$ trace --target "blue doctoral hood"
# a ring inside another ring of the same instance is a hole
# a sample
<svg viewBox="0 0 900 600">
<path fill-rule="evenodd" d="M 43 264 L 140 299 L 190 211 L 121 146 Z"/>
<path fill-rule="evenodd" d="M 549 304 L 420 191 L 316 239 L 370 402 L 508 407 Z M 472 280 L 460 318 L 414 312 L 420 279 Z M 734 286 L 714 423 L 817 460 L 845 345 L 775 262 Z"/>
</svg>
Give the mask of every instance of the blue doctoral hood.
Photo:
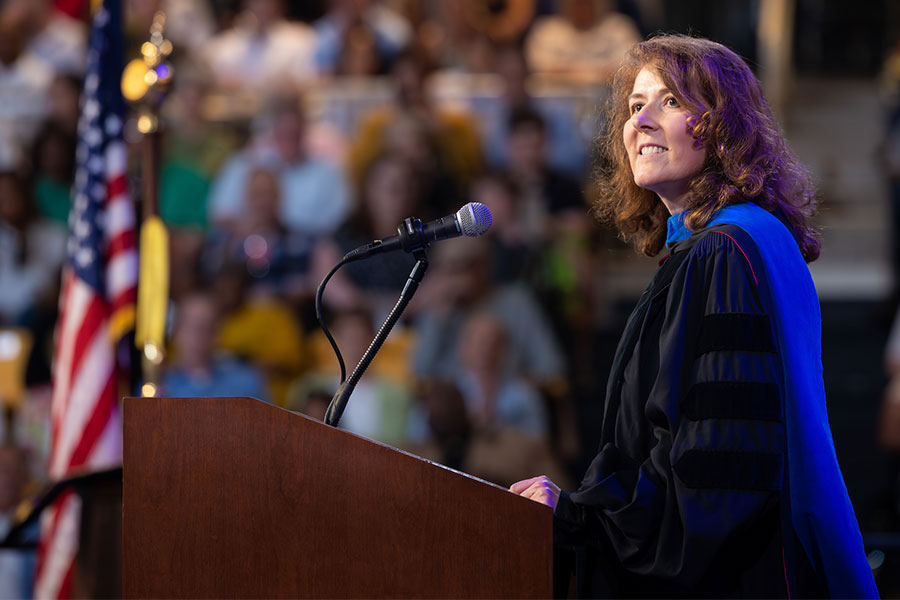
<svg viewBox="0 0 900 600">
<path fill-rule="evenodd" d="M 787 442 L 788 481 L 791 519 L 798 538 L 831 597 L 860 598 L 877 598 L 878 594 L 865 554 L 859 527 L 838 465 L 827 415 L 821 359 L 821 318 L 818 297 L 807 266 L 791 233 L 777 217 L 752 202 L 727 207 L 715 213 L 708 226 L 729 224 L 738 226 L 754 240 L 764 261 L 775 306 L 773 320 L 780 347 L 785 384 L 785 422 Z M 669 218 L 667 244 L 685 239 L 692 234 L 684 225 L 684 211 Z"/>
</svg>

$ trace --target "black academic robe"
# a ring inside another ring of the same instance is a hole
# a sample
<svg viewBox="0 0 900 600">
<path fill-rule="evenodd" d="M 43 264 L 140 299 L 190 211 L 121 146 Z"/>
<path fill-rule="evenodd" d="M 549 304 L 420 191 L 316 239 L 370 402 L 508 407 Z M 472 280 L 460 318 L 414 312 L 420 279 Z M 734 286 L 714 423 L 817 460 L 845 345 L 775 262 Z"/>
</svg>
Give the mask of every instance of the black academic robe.
<svg viewBox="0 0 900 600">
<path fill-rule="evenodd" d="M 752 265 L 762 263 L 749 236 L 733 224 L 706 229 L 672 246 L 629 319 L 614 359 L 608 385 L 600 448 L 576 493 L 562 493 L 555 512 L 554 527 L 556 580 L 566 582 L 569 568 L 576 570 L 579 597 L 788 597 L 823 595 L 786 516 L 785 433 L 781 366 L 763 270 Z"/>
</svg>

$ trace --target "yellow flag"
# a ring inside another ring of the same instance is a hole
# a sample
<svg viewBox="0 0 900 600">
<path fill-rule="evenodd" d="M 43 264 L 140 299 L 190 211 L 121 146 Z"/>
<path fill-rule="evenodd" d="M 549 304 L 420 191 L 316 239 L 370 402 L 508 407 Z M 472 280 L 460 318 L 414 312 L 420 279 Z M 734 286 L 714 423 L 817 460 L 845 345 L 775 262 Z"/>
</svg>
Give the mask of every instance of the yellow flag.
<svg viewBox="0 0 900 600">
<path fill-rule="evenodd" d="M 164 346 L 165 325 L 168 302 L 169 264 L 167 231 L 161 219 L 157 216 L 151 216 L 142 223 L 140 235 L 140 263 L 138 287 L 138 302 L 135 344 L 142 351 L 149 342 L 161 350 Z"/>
</svg>

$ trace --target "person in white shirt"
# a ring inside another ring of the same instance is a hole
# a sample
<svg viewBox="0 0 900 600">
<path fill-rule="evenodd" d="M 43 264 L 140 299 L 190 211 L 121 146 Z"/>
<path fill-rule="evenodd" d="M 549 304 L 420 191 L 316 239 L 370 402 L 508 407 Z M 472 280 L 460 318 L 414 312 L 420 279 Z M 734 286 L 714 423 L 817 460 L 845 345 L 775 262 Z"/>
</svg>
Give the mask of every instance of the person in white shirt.
<svg viewBox="0 0 900 600">
<path fill-rule="evenodd" d="M 305 119 L 300 109 L 300 102 L 294 97 L 278 98 L 262 120 L 259 135 L 247 148 L 239 152 L 226 162 L 213 184 L 209 198 L 209 208 L 211 220 L 226 227 L 240 217 L 243 206 L 242 196 L 248 176 L 254 167 L 262 165 L 278 171 L 283 192 L 280 214 L 285 226 L 292 231 L 314 234 L 325 234 L 333 232 L 348 214 L 350 205 L 349 193 L 345 179 L 340 170 L 331 164 L 309 157 L 304 148 Z"/>
<path fill-rule="evenodd" d="M 530 31 L 526 40 L 525 49 L 530 67 L 535 73 L 554 77 L 576 84 L 605 84 L 620 64 L 625 54 L 635 42 L 640 41 L 640 34 L 635 24 L 628 16 L 610 10 L 610 0 L 559 0 L 559 14 L 544 17 L 537 20 Z"/>
<path fill-rule="evenodd" d="M 238 16 L 233 27 L 215 36 L 206 43 L 201 50 L 202 57 L 211 70 L 218 86 L 226 89 L 265 90 L 280 89 L 287 85 L 300 88 L 312 82 L 316 75 L 314 60 L 316 37 L 312 27 L 302 23 L 289 21 L 285 18 L 284 0 L 244 0 L 244 9 Z"/>
<path fill-rule="evenodd" d="M 54 75 L 53 69 L 27 48 L 27 39 L 24 32 L 25 14 L 5 9 L 0 12 L 0 137 L 21 148 L 30 144 L 49 108 L 47 97 Z M 10 168 L 16 165 L 2 165 Z"/>
</svg>

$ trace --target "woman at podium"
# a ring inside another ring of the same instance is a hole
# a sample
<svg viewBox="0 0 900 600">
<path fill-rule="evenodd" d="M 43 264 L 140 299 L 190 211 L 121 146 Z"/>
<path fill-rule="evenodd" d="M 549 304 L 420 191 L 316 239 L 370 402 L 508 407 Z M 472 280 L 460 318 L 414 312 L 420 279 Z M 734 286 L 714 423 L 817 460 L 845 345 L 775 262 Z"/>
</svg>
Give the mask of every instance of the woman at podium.
<svg viewBox="0 0 900 600">
<path fill-rule="evenodd" d="M 821 364 L 821 323 L 817 296 L 806 264 L 819 256 L 819 240 L 809 221 L 816 205 L 810 177 L 782 138 L 755 76 L 738 55 L 712 41 L 673 35 L 655 37 L 633 47 L 613 82 L 597 213 L 648 256 L 661 255 L 660 266 L 629 319 L 611 367 L 599 451 L 576 492 L 564 492 L 543 475 L 513 484 L 512 491 L 554 507 L 557 580 L 569 578 L 564 569 L 575 569 L 578 596 L 707 597 L 877 597 L 859 531 L 838 465 L 827 419 Z"/>
</svg>

